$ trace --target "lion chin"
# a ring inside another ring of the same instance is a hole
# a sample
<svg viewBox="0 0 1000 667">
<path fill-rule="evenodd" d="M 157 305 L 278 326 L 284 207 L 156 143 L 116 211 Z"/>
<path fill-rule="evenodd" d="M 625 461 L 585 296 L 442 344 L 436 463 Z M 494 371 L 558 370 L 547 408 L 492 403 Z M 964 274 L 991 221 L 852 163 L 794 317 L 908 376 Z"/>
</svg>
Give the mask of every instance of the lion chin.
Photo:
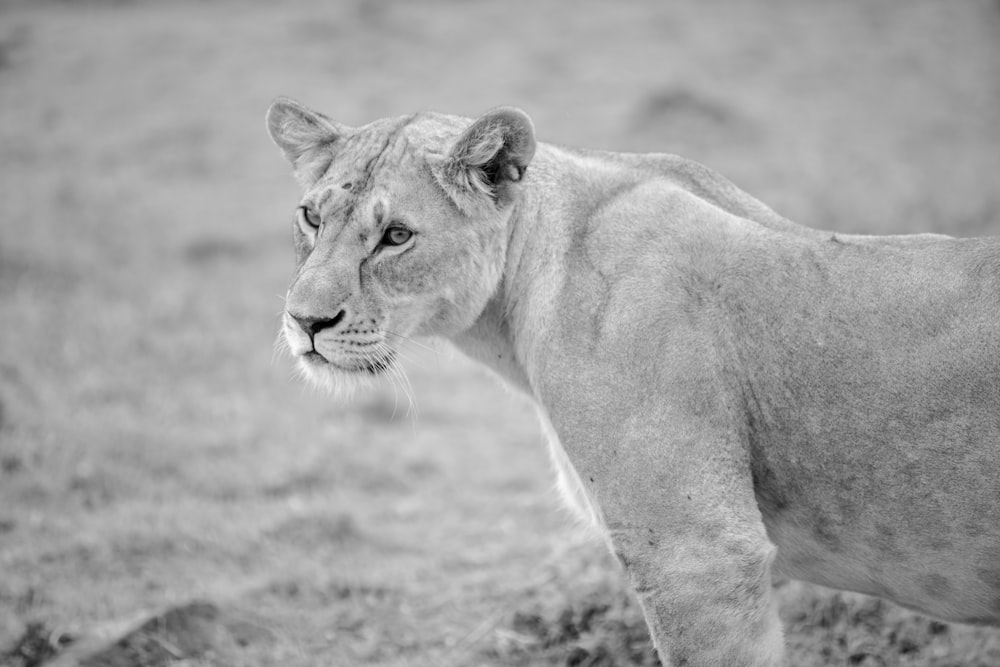
<svg viewBox="0 0 1000 667">
<path fill-rule="evenodd" d="M 376 378 L 388 371 L 392 363 L 392 358 L 365 359 L 356 365 L 348 367 L 332 362 L 318 352 L 312 351 L 299 356 L 297 365 L 300 376 L 315 387 L 338 398 L 347 398 L 353 395 L 359 388 L 364 389 L 372 386 Z"/>
</svg>

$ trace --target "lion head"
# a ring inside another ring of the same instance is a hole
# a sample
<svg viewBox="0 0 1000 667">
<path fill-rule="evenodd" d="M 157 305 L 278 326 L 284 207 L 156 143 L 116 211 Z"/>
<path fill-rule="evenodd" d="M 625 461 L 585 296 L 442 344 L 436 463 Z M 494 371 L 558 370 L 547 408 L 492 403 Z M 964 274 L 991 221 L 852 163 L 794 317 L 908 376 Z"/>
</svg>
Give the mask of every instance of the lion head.
<svg viewBox="0 0 1000 667">
<path fill-rule="evenodd" d="M 269 134 L 289 161 L 303 192 L 295 211 L 293 228 L 297 267 L 287 294 L 282 320 L 282 337 L 307 377 L 322 385 L 341 387 L 357 378 L 392 370 L 399 342 L 413 336 L 450 335 L 468 328 L 483 310 L 501 280 L 507 246 L 507 223 L 518 197 L 520 183 L 536 148 L 531 120 L 520 110 L 499 107 L 475 120 L 430 113 L 380 120 L 356 129 L 342 125 L 289 99 L 279 98 L 266 114 Z"/>
</svg>

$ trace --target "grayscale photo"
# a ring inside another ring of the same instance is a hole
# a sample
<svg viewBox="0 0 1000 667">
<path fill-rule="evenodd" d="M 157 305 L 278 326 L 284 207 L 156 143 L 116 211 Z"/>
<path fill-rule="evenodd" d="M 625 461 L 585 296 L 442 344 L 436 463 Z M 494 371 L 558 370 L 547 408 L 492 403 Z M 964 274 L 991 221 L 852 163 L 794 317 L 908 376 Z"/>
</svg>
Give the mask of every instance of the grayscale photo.
<svg viewBox="0 0 1000 667">
<path fill-rule="evenodd" d="M 485 2 L 450 0 L 0 0 L 0 667 L 995 667 L 1000 664 L 1000 3 L 995 0 L 686 0 Z"/>
</svg>

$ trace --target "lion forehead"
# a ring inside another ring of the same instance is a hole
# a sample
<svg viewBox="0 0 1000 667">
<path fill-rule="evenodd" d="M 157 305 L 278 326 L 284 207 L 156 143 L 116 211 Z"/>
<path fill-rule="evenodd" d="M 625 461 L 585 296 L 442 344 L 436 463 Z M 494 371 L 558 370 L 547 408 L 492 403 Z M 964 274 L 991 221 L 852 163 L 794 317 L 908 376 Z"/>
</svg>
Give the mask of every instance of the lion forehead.
<svg viewBox="0 0 1000 667">
<path fill-rule="evenodd" d="M 439 159 L 446 153 L 454 139 L 468 121 L 462 118 L 427 112 L 376 121 L 363 127 L 357 132 L 344 139 L 342 145 L 338 145 L 335 154 L 325 172 L 315 185 L 315 190 L 341 189 L 357 197 L 363 196 L 380 184 L 387 184 L 400 179 L 407 180 L 428 161 Z"/>
</svg>

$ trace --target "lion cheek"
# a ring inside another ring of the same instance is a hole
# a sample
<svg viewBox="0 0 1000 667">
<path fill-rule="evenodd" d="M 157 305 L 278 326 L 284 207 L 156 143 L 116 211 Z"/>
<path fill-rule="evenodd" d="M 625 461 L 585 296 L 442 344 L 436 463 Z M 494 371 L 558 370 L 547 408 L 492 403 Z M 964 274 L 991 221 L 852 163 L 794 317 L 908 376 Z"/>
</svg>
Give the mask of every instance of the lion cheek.
<svg viewBox="0 0 1000 667">
<path fill-rule="evenodd" d="M 472 326 L 484 311 L 495 291 L 484 283 L 473 284 L 461 289 L 446 288 L 433 300 L 432 314 L 425 322 L 423 335 L 450 336 L 466 330 Z"/>
</svg>

